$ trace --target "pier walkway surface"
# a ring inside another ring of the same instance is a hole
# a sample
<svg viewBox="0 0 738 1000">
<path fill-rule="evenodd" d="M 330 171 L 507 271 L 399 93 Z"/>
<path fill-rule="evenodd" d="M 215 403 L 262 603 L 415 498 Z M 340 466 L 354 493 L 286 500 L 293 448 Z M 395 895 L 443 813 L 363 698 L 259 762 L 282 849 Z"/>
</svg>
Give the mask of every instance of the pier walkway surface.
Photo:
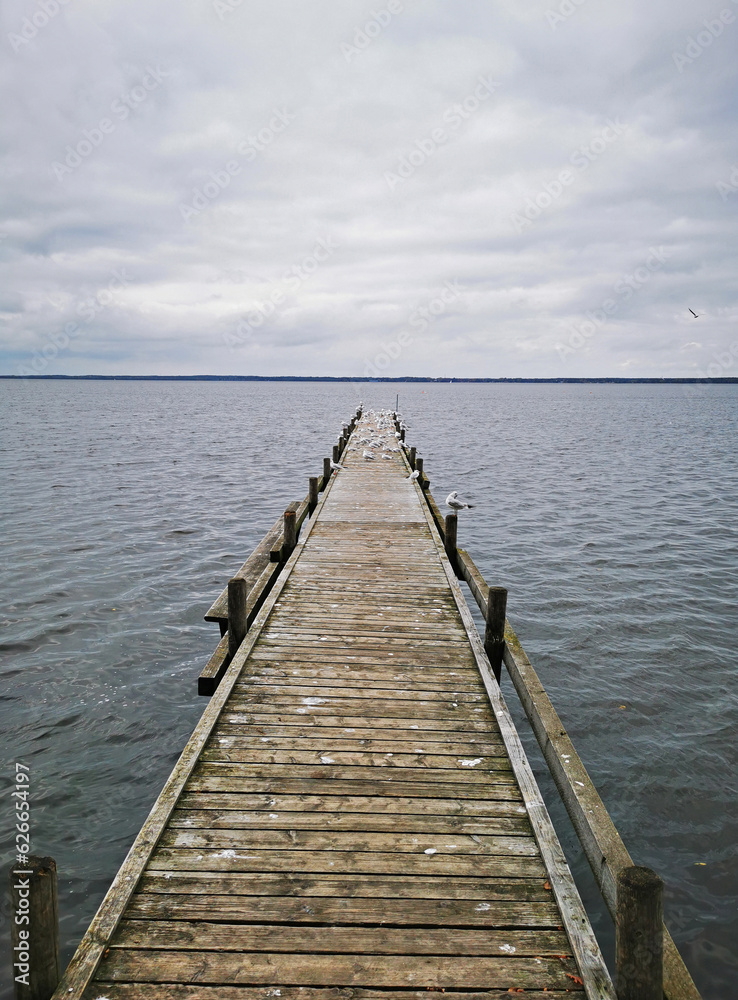
<svg viewBox="0 0 738 1000">
<path fill-rule="evenodd" d="M 614 1000 L 612 985 L 552 826 L 432 517 L 395 437 L 371 414 L 362 416 L 342 457 L 345 469 L 333 475 L 282 572 L 229 666 L 54 995 L 57 1000 L 201 1000 L 342 1000 L 412 1000 L 436 991 L 468 1000 L 522 991 L 541 1000 L 576 995 Z M 358 439 L 384 434 L 387 458 L 364 459 Z"/>
</svg>

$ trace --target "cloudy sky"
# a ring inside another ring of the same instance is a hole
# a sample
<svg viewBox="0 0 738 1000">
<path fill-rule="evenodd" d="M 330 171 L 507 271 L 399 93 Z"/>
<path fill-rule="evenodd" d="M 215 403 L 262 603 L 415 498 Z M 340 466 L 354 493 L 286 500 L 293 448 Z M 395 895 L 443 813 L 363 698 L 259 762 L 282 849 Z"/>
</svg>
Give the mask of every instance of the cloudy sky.
<svg viewBox="0 0 738 1000">
<path fill-rule="evenodd" d="M 0 372 L 58 374 L 365 374 L 490 377 L 735 375 L 738 371 L 738 128 L 738 0 L 447 0 L 341 0 L 4 0 L 2 5 L 3 161 L 0 231 Z"/>
</svg>

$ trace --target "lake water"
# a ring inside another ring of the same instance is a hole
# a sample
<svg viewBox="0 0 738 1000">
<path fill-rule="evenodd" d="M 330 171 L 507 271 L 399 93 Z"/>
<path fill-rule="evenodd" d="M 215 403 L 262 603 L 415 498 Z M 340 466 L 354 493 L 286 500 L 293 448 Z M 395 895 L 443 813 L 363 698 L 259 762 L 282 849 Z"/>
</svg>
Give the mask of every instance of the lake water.
<svg viewBox="0 0 738 1000">
<path fill-rule="evenodd" d="M 207 702 L 196 695 L 196 678 L 218 640 L 217 626 L 202 621 L 208 606 L 289 501 L 301 498 L 361 397 L 368 406 L 394 408 L 396 394 L 438 501 L 454 488 L 477 505 L 460 516 L 459 544 L 469 550 L 489 581 L 509 588 L 508 614 L 637 864 L 652 866 L 665 879 L 665 917 L 705 1000 L 738 998 L 738 816 L 736 806 L 738 698 L 735 663 L 738 386 L 48 382 L 0 382 L 2 526 L 4 548 L 1 697 L 4 808 L 0 834 L 3 865 L 13 861 L 12 789 L 15 760 L 31 767 L 33 851 L 58 861 L 63 961 L 67 963 Z M 612 954 L 612 927 L 507 679 L 502 683 L 609 961 Z M 11 997 L 8 900 L 2 898 L 2 1000 Z"/>
</svg>

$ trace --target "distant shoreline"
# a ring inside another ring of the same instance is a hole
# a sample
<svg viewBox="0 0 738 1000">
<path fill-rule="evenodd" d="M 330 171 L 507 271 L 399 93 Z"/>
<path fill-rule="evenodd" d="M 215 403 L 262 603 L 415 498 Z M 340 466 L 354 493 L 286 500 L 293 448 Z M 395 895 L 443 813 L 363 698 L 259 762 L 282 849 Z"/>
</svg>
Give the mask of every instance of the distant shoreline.
<svg viewBox="0 0 738 1000">
<path fill-rule="evenodd" d="M 707 377 L 644 377 L 638 378 L 598 377 L 502 378 L 423 377 L 407 376 L 402 377 L 320 376 L 195 375 L 20 375 L 0 374 L 0 379 L 11 380 L 34 380 L 169 381 L 199 381 L 322 382 L 355 383 L 445 383 L 564 384 L 738 384 L 738 376 L 713 378 Z"/>
</svg>

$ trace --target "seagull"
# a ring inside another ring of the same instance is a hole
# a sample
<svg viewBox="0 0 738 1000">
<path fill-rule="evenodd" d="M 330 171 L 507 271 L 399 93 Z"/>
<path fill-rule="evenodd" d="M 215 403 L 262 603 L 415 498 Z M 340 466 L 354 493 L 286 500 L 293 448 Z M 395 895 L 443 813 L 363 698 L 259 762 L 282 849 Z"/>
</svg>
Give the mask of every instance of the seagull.
<svg viewBox="0 0 738 1000">
<path fill-rule="evenodd" d="M 375 456 L 372 452 L 364 448 L 363 453 L 363 458 L 366 460 L 374 460 Z"/>
<path fill-rule="evenodd" d="M 457 491 L 452 491 L 446 499 L 446 505 L 450 508 L 457 511 L 463 509 L 471 509 L 474 505 L 469 504 L 457 499 Z"/>
<path fill-rule="evenodd" d="M 330 465 L 331 469 L 336 471 L 345 469 L 345 466 L 342 465 L 331 460 Z"/>
<path fill-rule="evenodd" d="M 405 477 L 405 481 L 409 482 L 418 479 L 420 474 L 419 470 L 415 470 L 407 477 Z"/>
<path fill-rule="evenodd" d="M 695 318 L 699 318 L 697 314 L 689 306 L 689 310 Z"/>
</svg>

